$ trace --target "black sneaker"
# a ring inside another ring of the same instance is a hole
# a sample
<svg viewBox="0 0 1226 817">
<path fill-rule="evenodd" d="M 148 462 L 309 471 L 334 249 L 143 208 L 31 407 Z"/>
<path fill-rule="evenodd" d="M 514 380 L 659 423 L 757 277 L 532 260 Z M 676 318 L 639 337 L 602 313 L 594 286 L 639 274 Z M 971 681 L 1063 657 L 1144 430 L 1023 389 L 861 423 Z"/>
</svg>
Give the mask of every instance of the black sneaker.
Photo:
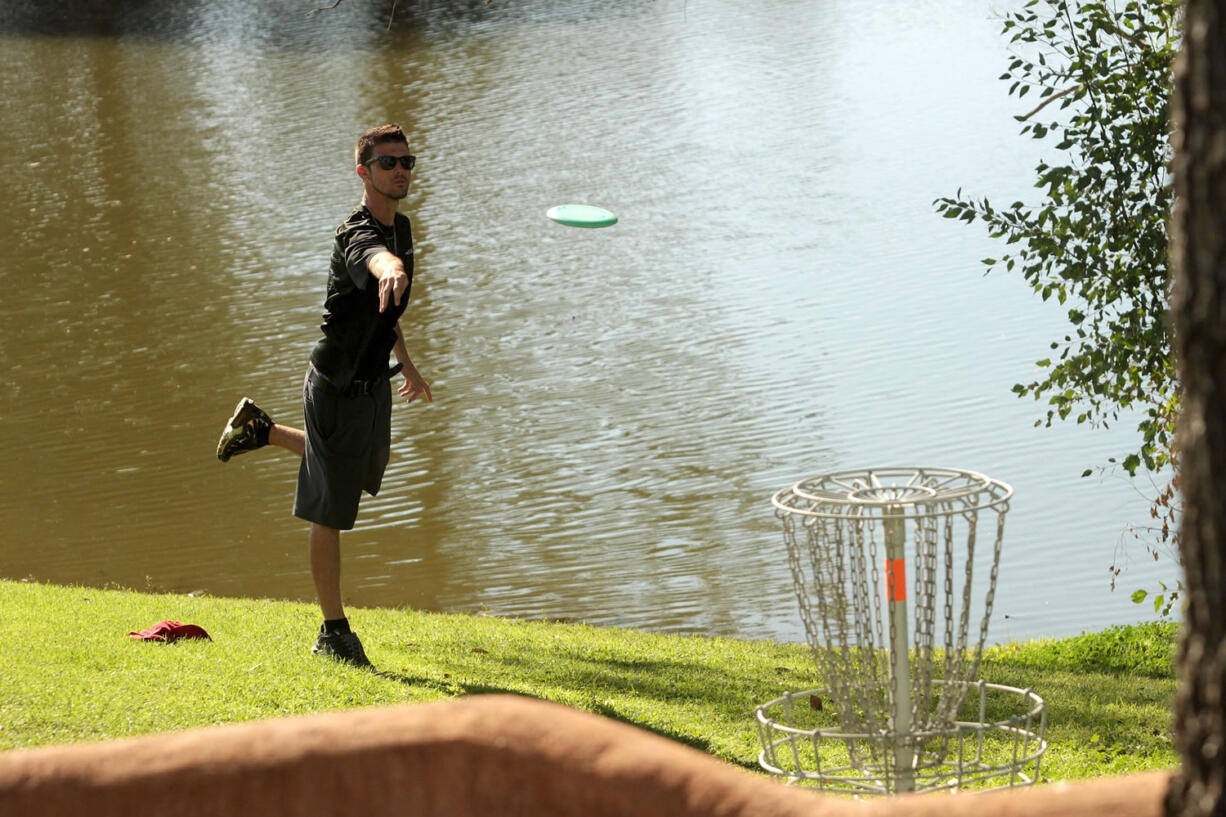
<svg viewBox="0 0 1226 817">
<path fill-rule="evenodd" d="M 356 633 L 351 632 L 342 634 L 334 633 L 320 633 L 311 651 L 313 654 L 331 656 L 359 667 L 368 667 L 372 666 L 365 653 L 361 642 Z"/>
<path fill-rule="evenodd" d="M 217 457 L 222 462 L 227 462 L 233 455 L 267 446 L 269 432 L 273 424 L 271 418 L 251 398 L 245 397 L 239 401 L 234 413 L 223 430 L 217 446 Z"/>
</svg>

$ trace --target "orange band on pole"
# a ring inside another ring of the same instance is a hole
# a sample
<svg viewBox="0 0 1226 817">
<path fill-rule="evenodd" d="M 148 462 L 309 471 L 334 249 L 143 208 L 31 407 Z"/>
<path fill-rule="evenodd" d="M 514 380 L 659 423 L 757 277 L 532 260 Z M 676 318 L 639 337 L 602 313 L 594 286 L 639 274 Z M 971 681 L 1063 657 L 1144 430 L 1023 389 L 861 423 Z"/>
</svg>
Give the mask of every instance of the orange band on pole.
<svg viewBox="0 0 1226 817">
<path fill-rule="evenodd" d="M 890 602 L 901 602 L 907 600 L 906 577 L 905 558 L 886 558 L 887 597 Z"/>
</svg>

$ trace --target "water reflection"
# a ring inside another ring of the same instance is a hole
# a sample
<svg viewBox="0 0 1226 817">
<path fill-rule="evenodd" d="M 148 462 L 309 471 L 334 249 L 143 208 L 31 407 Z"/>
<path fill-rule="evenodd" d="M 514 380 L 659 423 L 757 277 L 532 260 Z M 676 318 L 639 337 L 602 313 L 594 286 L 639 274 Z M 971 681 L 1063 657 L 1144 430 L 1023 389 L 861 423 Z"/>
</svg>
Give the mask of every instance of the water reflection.
<svg viewBox="0 0 1226 817">
<path fill-rule="evenodd" d="M 309 18 L 305 6 L 202 0 L 174 5 L 59 3 L 41 16 L 18 4 L 0 6 L 0 82 L 15 114 L 4 117 L 0 248 L 3 447 L 11 460 L 0 472 L 0 519 L 11 534 L 0 555 L 0 575 L 187 591 L 311 598 L 303 525 L 289 516 L 296 464 L 283 454 L 245 456 L 224 467 L 211 458 L 217 430 L 239 394 L 255 394 L 275 416 L 297 421 L 302 370 L 316 331 L 331 232 L 359 195 L 348 166 L 355 134 L 376 121 L 404 123 L 421 159 L 412 197 L 419 270 L 407 319 L 411 350 L 434 385 L 436 404 L 397 409 L 386 493 L 368 504 L 344 546 L 348 603 L 491 612 L 756 637 L 802 638 L 779 533 L 766 497 L 802 476 L 837 468 L 908 462 L 972 467 L 1015 484 L 998 608 L 1022 623 L 1001 636 L 1057 633 L 1136 616 L 1124 598 L 1107 596 L 1102 575 L 1121 522 L 1142 506 L 1124 486 L 1076 482 L 1076 473 L 1119 449 L 1117 440 L 1030 429 L 1034 411 L 1008 394 L 1061 323 L 1014 280 L 977 277 L 986 242 L 936 219 L 929 202 L 959 184 L 1024 192 L 1032 159 L 1020 151 L 999 74 L 997 26 L 973 1 L 911 4 L 660 2 L 402 3 L 390 34 L 382 5 L 354 1 Z M 623 216 L 611 231 L 566 230 L 543 219 L 546 207 L 569 200 L 602 203 Z"/>
</svg>

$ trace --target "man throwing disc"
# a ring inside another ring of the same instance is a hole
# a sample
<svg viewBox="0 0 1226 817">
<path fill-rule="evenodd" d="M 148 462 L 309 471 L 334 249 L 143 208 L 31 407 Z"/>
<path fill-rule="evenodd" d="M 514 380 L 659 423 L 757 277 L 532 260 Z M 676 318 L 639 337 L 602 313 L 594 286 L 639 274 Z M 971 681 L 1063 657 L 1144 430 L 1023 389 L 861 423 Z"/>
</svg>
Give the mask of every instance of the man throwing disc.
<svg viewBox="0 0 1226 817">
<path fill-rule="evenodd" d="M 311 652 L 370 667 L 359 637 L 351 630 L 341 602 L 339 531 L 353 529 L 362 490 L 376 495 L 390 454 L 391 378 L 400 372 L 404 379 L 396 391 L 410 403 L 420 397 L 432 400 L 430 389 L 410 359 L 399 320 L 408 303 L 414 265 L 410 218 L 398 212 L 399 201 L 407 195 L 415 162 L 402 128 L 391 123 L 368 131 L 360 136 L 355 147 L 355 170 L 364 187 L 362 203 L 335 231 L 320 338 L 313 349 L 303 388 L 304 429 L 277 424 L 249 397 L 241 398 L 219 441 L 216 452 L 219 460 L 272 444 L 301 455 L 293 515 L 310 522 L 309 543 L 311 570 L 324 621 Z M 389 355 L 397 362 L 389 369 Z"/>
</svg>

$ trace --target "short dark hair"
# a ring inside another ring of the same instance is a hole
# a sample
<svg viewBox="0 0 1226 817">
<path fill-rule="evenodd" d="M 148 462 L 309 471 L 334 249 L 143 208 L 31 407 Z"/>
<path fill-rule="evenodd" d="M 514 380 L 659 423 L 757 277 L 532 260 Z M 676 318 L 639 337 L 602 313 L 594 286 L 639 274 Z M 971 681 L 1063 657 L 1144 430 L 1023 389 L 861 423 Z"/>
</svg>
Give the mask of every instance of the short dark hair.
<svg viewBox="0 0 1226 817">
<path fill-rule="evenodd" d="M 371 159 L 375 145 L 391 142 L 397 142 L 408 145 L 407 136 L 398 124 L 387 124 L 370 129 L 365 132 L 358 138 L 355 148 L 355 158 L 356 164 L 362 165 Z"/>
</svg>

